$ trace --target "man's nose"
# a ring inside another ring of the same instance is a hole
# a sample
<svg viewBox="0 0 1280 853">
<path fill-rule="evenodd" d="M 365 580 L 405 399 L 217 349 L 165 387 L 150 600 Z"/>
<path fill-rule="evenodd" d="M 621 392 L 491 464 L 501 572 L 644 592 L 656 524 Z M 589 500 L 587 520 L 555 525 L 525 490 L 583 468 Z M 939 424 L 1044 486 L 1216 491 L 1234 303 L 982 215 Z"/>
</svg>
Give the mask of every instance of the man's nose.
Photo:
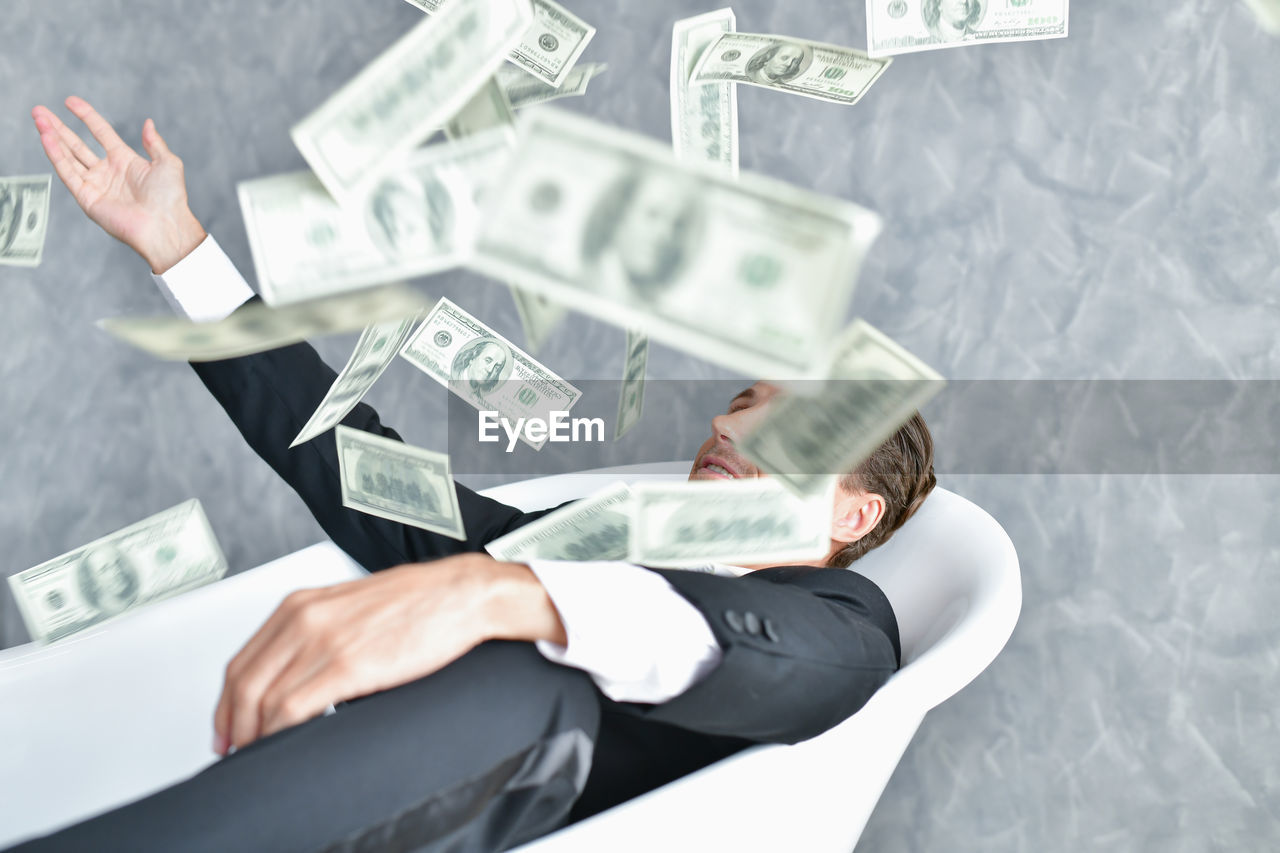
<svg viewBox="0 0 1280 853">
<path fill-rule="evenodd" d="M 736 443 L 740 436 L 739 430 L 741 426 L 735 416 L 731 414 L 720 414 L 712 418 L 713 433 L 717 439 L 732 443 Z"/>
</svg>

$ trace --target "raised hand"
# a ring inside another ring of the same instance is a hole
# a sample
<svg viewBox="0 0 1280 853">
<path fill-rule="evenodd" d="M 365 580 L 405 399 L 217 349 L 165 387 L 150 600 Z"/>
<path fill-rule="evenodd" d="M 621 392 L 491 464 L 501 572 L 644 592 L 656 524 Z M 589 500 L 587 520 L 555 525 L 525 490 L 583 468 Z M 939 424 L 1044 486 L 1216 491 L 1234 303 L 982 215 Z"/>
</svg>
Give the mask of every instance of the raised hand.
<svg viewBox="0 0 1280 853">
<path fill-rule="evenodd" d="M 49 109 L 39 105 L 31 111 L 45 152 L 59 177 L 87 215 L 105 231 L 133 249 L 149 263 L 154 273 L 163 273 L 192 251 L 207 235 L 189 209 L 182 161 L 171 152 L 149 118 L 142 128 L 142 144 L 150 160 L 143 158 L 121 139 L 112 126 L 85 101 L 75 96 L 66 99 L 66 107 L 84 123 L 105 153 L 101 157 Z"/>
</svg>

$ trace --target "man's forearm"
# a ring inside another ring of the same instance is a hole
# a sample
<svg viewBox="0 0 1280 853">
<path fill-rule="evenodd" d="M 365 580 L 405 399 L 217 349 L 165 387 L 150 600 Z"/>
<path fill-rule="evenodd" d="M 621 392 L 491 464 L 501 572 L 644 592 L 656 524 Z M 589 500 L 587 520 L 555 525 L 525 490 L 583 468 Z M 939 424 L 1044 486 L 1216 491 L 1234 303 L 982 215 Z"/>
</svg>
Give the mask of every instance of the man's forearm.
<svg viewBox="0 0 1280 853">
<path fill-rule="evenodd" d="M 488 577 L 486 598 L 483 610 L 488 626 L 486 633 L 489 638 L 532 642 L 543 641 L 565 646 L 567 642 L 565 627 L 548 593 L 529 566 L 519 563 L 490 561 L 484 568 Z"/>
</svg>

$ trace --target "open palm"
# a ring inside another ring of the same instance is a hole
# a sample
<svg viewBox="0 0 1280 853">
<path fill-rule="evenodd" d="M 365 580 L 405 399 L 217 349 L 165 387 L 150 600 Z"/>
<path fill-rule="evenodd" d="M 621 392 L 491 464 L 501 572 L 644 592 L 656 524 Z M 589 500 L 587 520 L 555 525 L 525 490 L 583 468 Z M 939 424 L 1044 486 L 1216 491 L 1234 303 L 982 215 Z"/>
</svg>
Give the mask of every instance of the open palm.
<svg viewBox="0 0 1280 853">
<path fill-rule="evenodd" d="M 182 161 L 170 151 L 150 120 L 143 125 L 142 143 L 150 159 L 144 159 L 121 139 L 109 123 L 82 99 L 71 96 L 65 104 L 83 122 L 104 150 L 101 157 L 49 109 L 39 105 L 32 112 L 45 151 L 58 175 L 85 213 L 109 234 L 135 249 L 158 273 L 173 265 L 203 239 L 203 231 L 189 210 Z"/>
</svg>

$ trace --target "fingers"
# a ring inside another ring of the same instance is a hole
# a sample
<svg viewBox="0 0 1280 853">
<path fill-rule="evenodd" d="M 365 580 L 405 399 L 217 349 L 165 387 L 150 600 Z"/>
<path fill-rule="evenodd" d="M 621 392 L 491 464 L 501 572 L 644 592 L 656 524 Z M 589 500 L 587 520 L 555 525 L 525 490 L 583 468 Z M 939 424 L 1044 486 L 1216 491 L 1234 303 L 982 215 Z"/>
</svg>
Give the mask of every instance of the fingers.
<svg viewBox="0 0 1280 853">
<path fill-rule="evenodd" d="M 47 129 L 52 128 L 68 151 L 76 160 L 87 168 L 92 168 L 100 159 L 96 153 L 73 131 L 54 114 L 50 111 L 44 109 L 43 114 L 35 116 L 37 127 L 42 133 Z"/>
<path fill-rule="evenodd" d="M 166 143 L 156 129 L 154 121 L 149 118 L 144 123 L 142 134 L 142 141 L 144 149 L 149 157 L 154 161 L 173 156 Z"/>
<path fill-rule="evenodd" d="M 281 671 L 276 680 L 265 693 L 261 702 L 261 718 L 259 722 L 259 737 L 264 737 L 317 716 L 342 692 L 341 685 L 342 669 L 322 651 L 310 647 L 298 655 Z"/>
<path fill-rule="evenodd" d="M 52 126 L 41 122 L 37 119 L 37 127 L 42 131 L 40 136 L 43 149 L 59 177 L 78 201 L 84 185 L 84 176 L 87 171 L 86 167 L 73 156 Z"/>
<path fill-rule="evenodd" d="M 101 116 L 84 100 L 75 96 L 70 96 L 65 103 L 69 110 L 83 122 L 108 155 L 115 150 L 128 147 L 105 119 Z"/>
</svg>

